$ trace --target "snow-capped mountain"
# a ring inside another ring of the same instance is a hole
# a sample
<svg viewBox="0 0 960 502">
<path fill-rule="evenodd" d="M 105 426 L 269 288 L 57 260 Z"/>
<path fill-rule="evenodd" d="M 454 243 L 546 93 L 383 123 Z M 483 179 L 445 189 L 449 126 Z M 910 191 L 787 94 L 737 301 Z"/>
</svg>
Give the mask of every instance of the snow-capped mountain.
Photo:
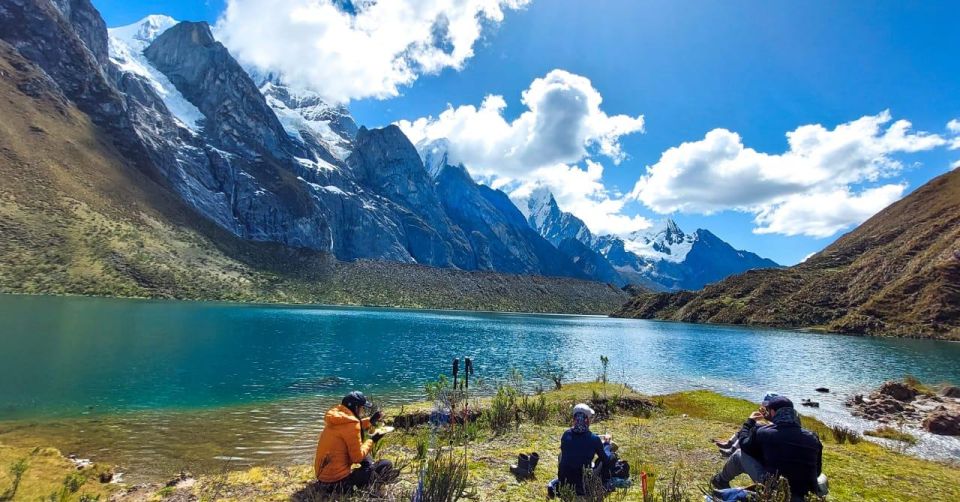
<svg viewBox="0 0 960 502">
<path fill-rule="evenodd" d="M 691 234 L 684 233 L 674 221 L 667 219 L 659 222 L 651 228 L 633 232 L 624 238 L 612 235 L 595 236 L 579 218 L 562 210 L 548 190 L 540 188 L 528 199 L 528 224 L 557 246 L 566 239 L 575 239 L 605 258 L 625 281 L 657 290 L 700 289 L 707 284 L 750 269 L 778 267 L 776 263 L 746 251 L 737 250 L 707 230 L 699 229 Z"/>
<path fill-rule="evenodd" d="M 51 82 L 111 138 L 122 156 L 141 173 L 162 184 L 198 216 L 241 239 L 329 253 L 341 260 L 371 259 L 418 263 L 430 266 L 588 278 L 592 277 L 531 229 L 506 195 L 475 184 L 468 175 L 441 183 L 434 178 L 444 170 L 438 163 L 428 172 L 414 146 L 395 125 L 377 129 L 358 128 L 346 108 L 326 103 L 319 95 L 287 84 L 281 75 L 260 75 L 243 67 L 216 38 L 207 23 L 180 22 L 165 16 L 149 16 L 135 24 L 108 30 L 89 0 L 25 0 L 0 10 L 0 36 L 50 76 Z"/>
<path fill-rule="evenodd" d="M 288 84 L 281 75 L 257 73 L 237 62 L 205 23 L 179 22 L 167 16 L 149 16 L 134 24 L 108 30 L 88 0 L 26 0 L 0 15 L 9 17 L 3 37 L 48 73 L 65 94 L 110 135 L 120 151 L 144 173 L 163 182 L 196 213 L 239 238 L 327 252 L 342 260 L 373 259 L 412 262 L 439 267 L 588 278 L 617 284 L 654 282 L 662 288 L 687 287 L 690 281 L 667 282 L 668 264 L 681 265 L 696 255 L 698 238 L 667 224 L 661 232 L 621 238 L 593 236 L 581 220 L 560 210 L 550 193 L 538 193 L 527 208 L 529 220 L 504 193 L 476 183 L 462 166 L 451 166 L 446 140 L 415 147 L 396 126 L 374 129 L 358 128 L 346 107 L 326 103 L 317 93 Z M 26 17 L 23 8 L 40 14 Z"/>
<path fill-rule="evenodd" d="M 649 229 L 635 231 L 627 235 L 624 240 L 626 249 L 642 258 L 653 261 L 667 261 L 677 263 L 683 262 L 696 240 L 694 235 L 685 234 L 672 219 L 666 219 L 659 222 Z"/>
<path fill-rule="evenodd" d="M 561 211 L 552 194 L 546 187 L 540 187 L 533 192 L 527 200 L 526 211 L 529 224 L 554 245 L 558 245 L 566 239 L 575 239 L 592 248 L 596 243 L 592 234 L 583 221 L 571 214 Z"/>
</svg>

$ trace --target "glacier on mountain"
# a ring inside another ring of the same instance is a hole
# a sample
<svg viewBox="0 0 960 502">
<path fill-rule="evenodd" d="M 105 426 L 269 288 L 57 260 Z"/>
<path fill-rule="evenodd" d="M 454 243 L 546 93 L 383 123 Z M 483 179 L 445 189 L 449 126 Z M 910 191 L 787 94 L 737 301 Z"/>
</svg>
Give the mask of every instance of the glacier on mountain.
<svg viewBox="0 0 960 502">
<path fill-rule="evenodd" d="M 143 54 L 147 46 L 168 29 L 177 24 L 176 20 L 168 16 L 150 15 L 131 25 L 108 29 L 108 47 L 110 59 L 121 71 L 135 74 L 144 78 L 163 101 L 167 108 L 182 125 L 192 130 L 200 129 L 204 115 L 183 96 L 164 74 L 156 69 Z"/>
</svg>

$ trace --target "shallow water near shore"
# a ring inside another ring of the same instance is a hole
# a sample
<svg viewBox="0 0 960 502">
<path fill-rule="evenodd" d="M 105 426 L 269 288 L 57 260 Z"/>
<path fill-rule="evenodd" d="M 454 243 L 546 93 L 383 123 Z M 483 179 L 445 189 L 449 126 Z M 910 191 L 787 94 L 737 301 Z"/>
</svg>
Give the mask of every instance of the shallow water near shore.
<svg viewBox="0 0 960 502">
<path fill-rule="evenodd" d="M 803 409 L 829 423 L 844 422 L 861 429 L 871 425 L 852 418 L 842 403 L 849 394 L 867 391 L 885 380 L 911 374 L 927 382 L 960 381 L 960 344 L 920 340 L 873 339 L 787 331 L 574 316 L 422 311 L 372 308 L 317 307 L 0 295 L 0 443 L 51 445 L 95 460 L 121 464 L 131 480 L 158 478 L 184 468 L 200 472 L 251 465 L 309 463 L 324 411 L 350 389 L 361 389 L 383 406 L 423 400 L 423 385 L 448 370 L 453 357 L 472 356 L 476 362 L 476 376 L 491 381 L 502 379 L 512 367 L 532 378 L 534 368 L 547 359 L 570 367 L 569 380 L 591 380 L 598 374 L 600 354 L 610 356 L 609 379 L 626 382 L 645 394 L 658 394 L 691 389 L 707 389 L 756 401 L 767 391 L 820 401 L 819 410 Z M 960 439 L 925 436 L 911 452 L 930 457 L 960 459 Z M 830 387 L 831 394 L 817 394 L 815 387 Z"/>
</svg>

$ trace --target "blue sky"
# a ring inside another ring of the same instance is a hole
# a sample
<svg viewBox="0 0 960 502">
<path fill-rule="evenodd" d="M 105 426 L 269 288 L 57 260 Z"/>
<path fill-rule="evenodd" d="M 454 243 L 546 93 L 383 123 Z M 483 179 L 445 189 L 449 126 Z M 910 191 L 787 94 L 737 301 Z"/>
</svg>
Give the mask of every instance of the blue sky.
<svg viewBox="0 0 960 502">
<path fill-rule="evenodd" d="M 521 93 L 556 68 L 587 79 L 602 99 L 601 110 L 609 115 L 643 116 L 643 131 L 620 136 L 617 141 L 625 157 L 619 164 L 602 154 L 587 157 L 603 166 L 601 183 L 613 198 L 632 191 L 637 180 L 671 147 L 700 140 L 717 127 L 738 133 L 744 147 L 775 156 L 789 150 L 785 134 L 803 125 L 820 124 L 827 130 L 889 109 L 891 120 L 881 125 L 880 134 L 896 120 L 910 120 L 913 131 L 924 131 L 944 137 L 944 146 L 908 149 L 891 147 L 883 157 L 903 164 L 880 177 L 858 176 L 842 186 L 852 193 L 892 184 L 906 185 L 905 193 L 944 172 L 960 158 L 960 150 L 951 149 L 947 122 L 960 116 L 960 38 L 955 34 L 960 5 L 955 2 L 723 2 L 534 0 L 522 9 L 505 9 L 503 21 L 485 23 L 482 37 L 472 45 L 474 55 L 464 59 L 461 69 L 446 68 L 435 74 L 419 74 L 410 85 L 400 85 L 397 97 L 355 98 L 348 105 L 359 123 L 371 126 L 438 115 L 448 107 L 479 106 L 487 95 L 500 95 L 506 103 L 501 115 L 509 124 L 528 108 L 521 102 Z M 843 231 L 824 237 L 755 232 L 758 210 L 747 211 L 699 204 L 664 215 L 652 209 L 672 210 L 660 195 L 647 195 L 647 203 L 631 199 L 619 212 L 652 220 L 670 215 L 685 229 L 707 228 L 737 247 L 753 251 L 785 264 L 793 264 L 835 240 Z M 93 0 L 110 26 L 129 24 L 148 14 L 163 13 L 181 20 L 217 21 L 224 9 L 223 2 Z M 797 215 L 767 226 L 794 224 Z M 586 157 L 569 165 L 586 169 Z M 815 190 L 827 190 L 821 182 Z"/>
</svg>

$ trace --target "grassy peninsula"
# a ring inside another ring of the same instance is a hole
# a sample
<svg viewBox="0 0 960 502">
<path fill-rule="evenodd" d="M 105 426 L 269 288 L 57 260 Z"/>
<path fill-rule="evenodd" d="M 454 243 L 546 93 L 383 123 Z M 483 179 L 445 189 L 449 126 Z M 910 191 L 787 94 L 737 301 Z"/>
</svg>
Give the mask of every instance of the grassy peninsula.
<svg viewBox="0 0 960 502">
<path fill-rule="evenodd" d="M 538 500 L 544 497 L 544 485 L 555 474 L 560 435 L 564 431 L 568 406 L 574 402 L 608 397 L 609 402 L 628 403 L 620 407 L 611 406 L 612 415 L 592 425 L 595 432 L 611 434 L 620 446 L 620 457 L 629 461 L 635 477 L 642 471 L 648 472 L 653 500 L 702 500 L 700 490 L 723 462 L 710 440 L 728 436 L 756 405 L 703 390 L 647 398 L 619 384 L 582 383 L 565 385 L 561 390 L 526 397 L 514 396 L 521 420 L 518 424 L 513 416 L 495 432 L 486 418 L 456 434 L 435 436 L 431 444 L 462 459 L 464 438 L 470 439 L 467 445 L 468 473 L 467 491 L 474 500 Z M 96 465 L 77 470 L 73 463 L 51 448 L 16 448 L 0 445 L 0 493 L 13 485 L 16 464 L 23 466 L 15 500 L 36 500 L 53 496 L 60 500 L 178 500 L 319 500 L 309 486 L 312 466 L 258 467 L 241 471 L 205 473 L 166 487 L 164 482 L 134 487 L 101 483 L 98 477 L 110 467 Z M 823 437 L 825 470 L 831 481 L 830 501 L 871 500 L 924 501 L 960 499 L 960 469 L 957 465 L 915 458 L 866 440 L 839 444 L 827 425 L 807 416 L 803 424 Z M 415 486 L 420 464 L 417 449 L 431 446 L 427 427 L 400 428 L 382 442 L 377 454 L 404 466 L 400 482 L 387 488 L 388 497 L 399 500 Z M 534 480 L 520 481 L 508 471 L 518 452 L 538 451 L 542 456 Z M 608 500 L 643 500 L 638 482 L 632 488 L 609 495 Z M 662 489 L 677 488 L 681 497 L 662 498 Z M 424 408 L 420 405 L 392 411 L 395 416 Z M 476 404 L 490 409 L 493 400 L 484 398 Z M 420 451 L 421 455 L 431 459 L 433 453 Z"/>
</svg>

